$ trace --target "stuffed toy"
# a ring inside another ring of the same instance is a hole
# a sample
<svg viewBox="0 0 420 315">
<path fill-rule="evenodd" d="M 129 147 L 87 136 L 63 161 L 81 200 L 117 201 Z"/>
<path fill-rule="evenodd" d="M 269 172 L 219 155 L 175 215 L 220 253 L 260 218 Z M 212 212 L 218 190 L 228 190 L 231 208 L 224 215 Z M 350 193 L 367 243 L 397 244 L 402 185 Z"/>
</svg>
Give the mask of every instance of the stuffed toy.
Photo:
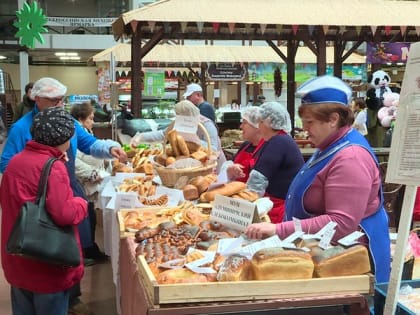
<svg viewBox="0 0 420 315">
<path fill-rule="evenodd" d="M 383 94 L 386 92 L 392 92 L 388 85 L 391 83 L 391 78 L 386 72 L 382 70 L 378 70 L 373 73 L 369 76 L 368 81 L 372 87 L 367 90 L 366 97 L 366 104 L 368 108 L 372 110 L 376 110 L 380 109 L 383 105 Z"/>
<path fill-rule="evenodd" d="M 400 95 L 397 93 L 391 92 L 387 92 L 383 94 L 384 101 L 383 99 L 383 104 L 384 106 L 379 109 L 378 114 L 378 118 L 380 122 L 380 124 L 384 127 L 391 127 L 391 123 L 396 120 L 397 109 Z"/>
</svg>

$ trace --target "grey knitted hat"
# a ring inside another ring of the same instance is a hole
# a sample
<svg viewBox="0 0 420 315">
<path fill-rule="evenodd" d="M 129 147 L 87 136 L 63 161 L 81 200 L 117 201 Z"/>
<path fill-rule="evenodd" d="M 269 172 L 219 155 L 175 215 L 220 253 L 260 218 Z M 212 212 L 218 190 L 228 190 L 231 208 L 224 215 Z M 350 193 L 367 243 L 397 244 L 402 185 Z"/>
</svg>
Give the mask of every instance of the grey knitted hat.
<svg viewBox="0 0 420 315">
<path fill-rule="evenodd" d="M 34 118 L 31 128 L 31 132 L 33 140 L 39 143 L 54 147 L 55 147 L 64 143 L 72 137 L 75 131 L 75 122 L 72 116 L 63 109 L 59 107 L 51 107 L 39 112 Z"/>
</svg>

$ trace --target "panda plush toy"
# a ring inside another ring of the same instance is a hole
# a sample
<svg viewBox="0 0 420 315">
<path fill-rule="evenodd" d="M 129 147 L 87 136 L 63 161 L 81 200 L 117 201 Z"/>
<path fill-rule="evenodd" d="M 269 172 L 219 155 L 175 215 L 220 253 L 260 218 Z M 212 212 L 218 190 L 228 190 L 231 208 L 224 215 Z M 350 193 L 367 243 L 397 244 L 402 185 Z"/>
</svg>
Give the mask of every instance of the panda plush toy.
<svg viewBox="0 0 420 315">
<path fill-rule="evenodd" d="M 383 94 L 387 92 L 392 92 L 388 85 L 391 83 L 391 78 L 386 72 L 382 70 L 378 70 L 373 73 L 369 76 L 368 81 L 372 87 L 366 91 L 366 104 L 368 108 L 372 110 L 376 110 L 380 109 L 383 105 Z"/>
</svg>

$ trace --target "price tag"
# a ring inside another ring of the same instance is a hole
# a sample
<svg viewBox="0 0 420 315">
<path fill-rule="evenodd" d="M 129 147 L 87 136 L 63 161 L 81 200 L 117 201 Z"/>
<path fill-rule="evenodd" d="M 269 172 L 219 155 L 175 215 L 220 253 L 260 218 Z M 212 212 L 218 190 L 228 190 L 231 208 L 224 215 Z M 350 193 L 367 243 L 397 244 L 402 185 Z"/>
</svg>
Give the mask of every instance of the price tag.
<svg viewBox="0 0 420 315">
<path fill-rule="evenodd" d="M 336 229 L 334 228 L 338 225 L 336 224 L 338 223 L 331 221 L 327 224 L 320 230 L 315 234 L 315 238 L 320 239 L 323 235 L 325 233 L 329 230 Z"/>
<path fill-rule="evenodd" d="M 292 218 L 295 230 L 296 231 L 302 231 L 302 229 L 301 220 L 297 218 L 294 217 Z"/>
<path fill-rule="evenodd" d="M 239 253 L 249 259 L 251 259 L 256 252 L 262 249 L 267 248 L 277 247 L 281 247 L 282 243 L 280 239 L 277 235 L 268 238 L 261 241 L 256 242 L 242 248 Z"/>
<path fill-rule="evenodd" d="M 138 199 L 138 195 L 137 193 L 129 192 L 122 192 L 116 194 L 115 203 L 115 210 L 136 208 L 137 207 L 142 207 L 142 206 Z"/>
<path fill-rule="evenodd" d="M 318 246 L 323 249 L 327 249 L 330 245 L 331 240 L 333 237 L 336 231 L 335 229 L 329 229 L 327 230 L 326 230 L 324 234 L 323 234 L 321 238 Z"/>
<path fill-rule="evenodd" d="M 350 246 L 357 243 L 359 242 L 357 241 L 360 237 L 364 235 L 364 233 L 359 231 L 356 231 L 338 240 L 338 243 L 344 246 Z"/>
<path fill-rule="evenodd" d="M 214 204 L 210 215 L 210 219 L 221 223 L 226 226 L 237 230 L 243 232 L 245 231 L 247 226 L 251 224 L 255 219 L 255 214 L 258 218 L 258 215 L 256 205 L 248 201 L 234 198 L 231 198 L 217 194 L 215 198 Z"/>
</svg>

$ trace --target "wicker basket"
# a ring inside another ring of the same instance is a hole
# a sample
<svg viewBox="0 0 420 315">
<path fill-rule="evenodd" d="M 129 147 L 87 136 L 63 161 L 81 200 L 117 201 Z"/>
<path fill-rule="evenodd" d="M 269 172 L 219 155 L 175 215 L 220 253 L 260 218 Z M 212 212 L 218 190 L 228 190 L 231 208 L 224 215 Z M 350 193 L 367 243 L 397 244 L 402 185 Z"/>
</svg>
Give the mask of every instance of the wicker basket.
<svg viewBox="0 0 420 315">
<path fill-rule="evenodd" d="M 161 180 L 163 185 L 169 187 L 174 187 L 177 181 L 180 177 L 185 176 L 189 179 L 198 176 L 202 176 L 206 175 L 211 174 L 217 165 L 217 161 L 208 165 L 198 167 L 178 169 L 165 167 L 157 163 L 154 164 L 155 169 L 159 176 Z M 203 132 L 205 135 L 207 143 L 207 148 L 206 152 L 209 158 L 212 151 L 211 148 L 211 141 L 208 133 L 205 127 L 199 122 L 198 126 Z M 163 143 L 163 147 L 165 147 L 168 140 L 167 137 L 167 132 L 173 128 L 174 124 L 174 123 L 168 126 Z"/>
</svg>

